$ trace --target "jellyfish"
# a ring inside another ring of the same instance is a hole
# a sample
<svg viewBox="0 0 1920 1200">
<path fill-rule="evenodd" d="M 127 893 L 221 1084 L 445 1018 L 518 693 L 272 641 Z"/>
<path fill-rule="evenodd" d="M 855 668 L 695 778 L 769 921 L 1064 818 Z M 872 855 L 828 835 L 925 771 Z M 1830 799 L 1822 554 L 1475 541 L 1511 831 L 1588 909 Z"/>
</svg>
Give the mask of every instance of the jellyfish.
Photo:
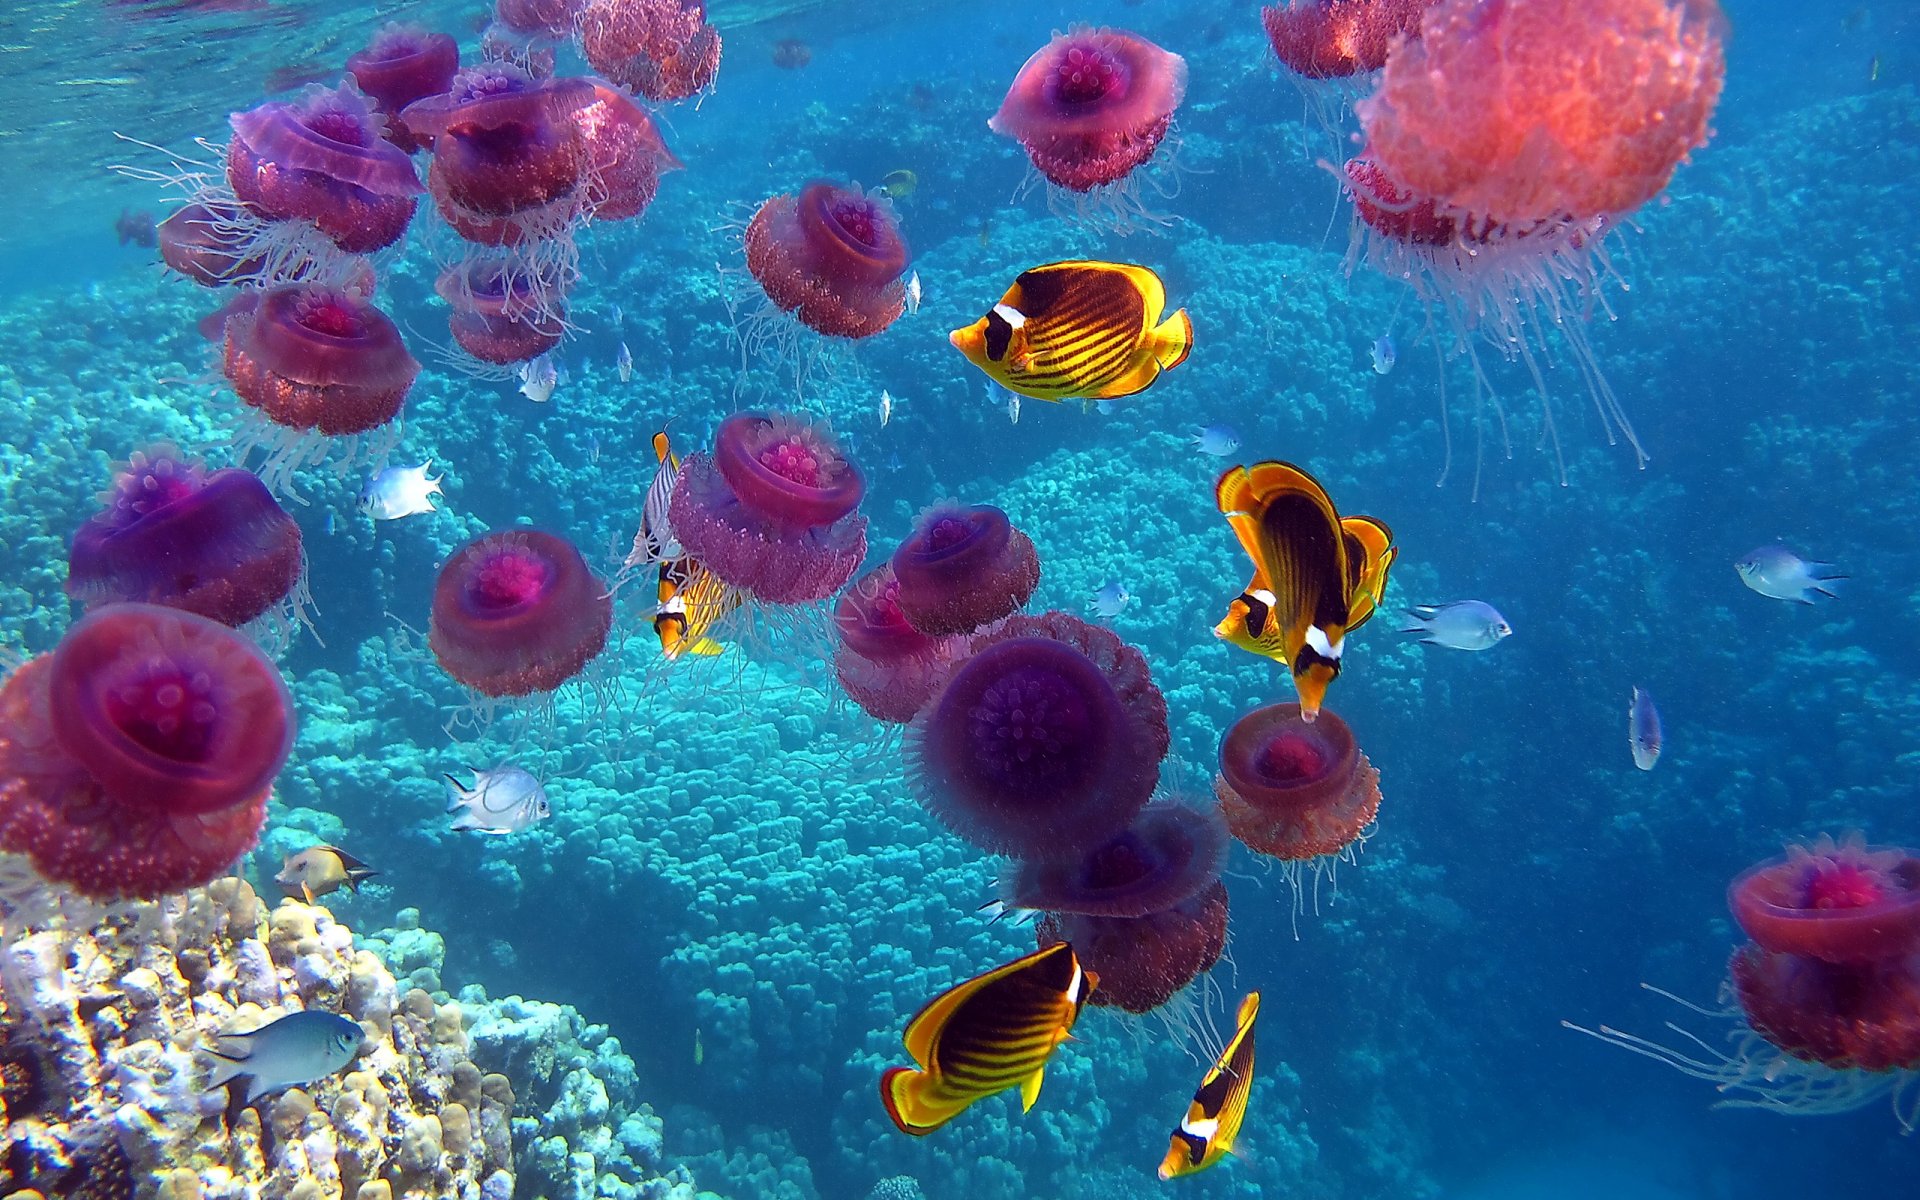
<svg viewBox="0 0 1920 1200">
<path fill-rule="evenodd" d="M 221 215 L 220 211 L 204 203 L 185 204 L 156 226 L 156 237 L 163 262 L 171 269 L 202 286 L 221 287 L 257 276 L 263 265 L 260 252 L 242 237 L 235 236 L 233 221 Z"/>
<path fill-rule="evenodd" d="M 272 782 L 284 763 L 295 737 L 292 703 L 278 671 L 250 641 L 224 625 L 174 608 L 128 602 L 104 607 L 74 624 L 53 653 L 36 657 L 14 672 L 0 689 L 0 849 L 27 856 L 40 874 L 95 899 L 154 898 L 199 886 L 228 871 L 257 841 Z"/>
<path fill-rule="evenodd" d="M 957 638 L 929 636 L 908 622 L 898 602 L 899 584 L 890 566 L 882 565 L 858 579 L 838 600 L 833 617 L 837 639 L 834 657 L 835 674 L 856 705 L 879 721 L 897 724 L 911 722 L 937 689 L 957 649 Z"/>
<path fill-rule="evenodd" d="M 66 593 L 89 610 L 108 604 L 135 601 L 178 608 L 230 626 L 240 627 L 267 613 L 288 608 L 298 614 L 305 596 L 305 563 L 300 529 L 256 476 L 233 467 L 208 473 L 201 464 L 183 460 L 173 448 L 161 446 L 133 454 L 102 497 L 105 507 L 77 530 L 70 551 Z"/>
<path fill-rule="evenodd" d="M 1248 849 L 1280 860 L 1299 909 L 1304 877 L 1330 872 L 1341 860 L 1351 861 L 1378 811 L 1381 798 L 1378 773 L 1355 743 L 1351 730 L 1337 714 L 1323 708 L 1314 722 L 1304 721 L 1298 703 L 1282 703 L 1258 708 L 1239 719 L 1223 737 L 1214 789 L 1228 828 Z"/>
<path fill-rule="evenodd" d="M 687 553 L 724 582 L 767 604 L 792 605 L 825 599 L 847 583 L 865 556 L 867 520 L 856 511 L 865 491 L 864 477 L 825 430 L 785 413 L 743 412 L 726 419 L 716 433 L 712 454 L 690 454 L 682 464 L 669 507 L 671 527 Z"/>
<path fill-rule="evenodd" d="M 1084 965 L 1101 979 L 1092 1002 L 1139 1014 L 1160 1008 L 1219 959 L 1226 942 L 1228 898 L 1219 878 L 1227 853 L 1228 833 L 1216 810 L 1203 811 L 1173 799 L 1149 803 L 1127 829 L 1075 858 L 1019 861 L 1001 881 L 1000 900 L 1006 908 L 1045 912 L 1037 931 L 1041 949 L 1062 940 L 1071 942 Z"/>
<path fill-rule="evenodd" d="M 226 153 L 227 180 L 237 198 L 271 220 L 309 220 L 345 253 L 362 254 L 388 247 L 401 238 L 414 214 L 421 185 L 407 154 L 384 138 L 385 121 L 355 85 L 345 83 L 332 90 L 313 84 L 293 102 L 272 101 L 230 117 L 234 132 Z"/>
<path fill-rule="evenodd" d="M 922 512 L 912 533 L 897 549 L 890 563 L 898 584 L 898 608 L 915 629 L 934 636 L 969 633 L 1015 612 L 1025 604 L 1039 582 L 1040 565 L 1031 540 L 1011 524 L 1005 512 L 995 506 L 941 502 Z"/>
<path fill-rule="evenodd" d="M 1288 4 L 1264 7 L 1260 16 L 1270 42 L 1282 65 L 1303 78 L 1317 80 L 1344 78 L 1376 71 L 1385 65 L 1396 39 L 1419 37 L 1420 17 L 1436 0 L 1289 0 Z"/>
<path fill-rule="evenodd" d="M 448 326 L 456 344 L 483 364 L 504 365 L 529 361 L 558 345 L 564 333 L 565 302 L 507 260 L 497 256 L 476 256 L 441 270 L 435 289 L 452 309 Z"/>
<path fill-rule="evenodd" d="M 577 24 L 579 48 L 592 69 L 608 79 L 654 101 L 678 101 L 711 88 L 721 56 L 721 36 L 706 20 L 703 0 L 585 0 Z"/>
<path fill-rule="evenodd" d="M 348 57 L 345 67 L 363 93 L 373 100 L 386 123 L 385 137 L 408 154 L 428 147 L 430 140 L 419 137 L 399 118 L 402 111 L 413 102 L 447 92 L 459 67 L 459 53 L 454 39 L 445 33 L 431 33 L 419 26 L 390 22 L 375 33 L 366 48 Z"/>
<path fill-rule="evenodd" d="M 630 220 L 643 214 L 655 196 L 660 175 L 684 166 L 668 149 L 651 116 L 620 89 L 601 81 L 593 81 L 594 101 L 576 110 L 574 116 L 585 144 L 590 194 L 587 202 L 596 221 Z"/>
<path fill-rule="evenodd" d="M 478 536 L 455 551 L 441 569 L 435 583 L 428 642 L 438 662 L 451 677 L 486 697 L 511 697 L 551 691 L 580 673 L 604 648 L 612 620 L 612 599 L 571 541 L 542 531 L 519 529 Z"/>
<path fill-rule="evenodd" d="M 804 326 L 827 335 L 855 339 L 870 337 L 889 327 L 906 309 L 906 291 L 901 279 L 910 258 L 890 199 L 883 193 L 816 180 L 805 185 L 798 194 L 777 195 L 764 203 L 749 223 L 744 238 L 747 267 L 773 306 L 794 316 Z"/>
<path fill-rule="evenodd" d="M 1148 211 L 1142 202 L 1136 172 L 1152 160 L 1171 127 L 1173 114 L 1184 96 L 1187 70 L 1185 60 L 1130 32 L 1080 26 L 1056 37 L 1025 62 L 988 126 L 995 132 L 1015 139 L 1023 145 L 1036 172 L 1050 184 L 1049 207 L 1058 213 L 1124 232 L 1142 220 L 1163 225 L 1169 218 Z"/>
<path fill-rule="evenodd" d="M 385 430 L 399 413 L 419 368 L 392 321 L 368 300 L 344 289 L 297 284 L 269 290 L 227 317 L 224 326 L 223 371 L 242 401 L 259 415 L 243 437 L 243 454 L 248 445 L 264 445 L 268 458 L 260 473 L 277 490 L 287 483 L 294 468 L 324 451 L 328 439 L 353 438 Z M 386 447 L 377 441 L 373 444 L 358 443 L 348 458 L 358 458 L 362 449 L 377 458 Z"/>
<path fill-rule="evenodd" d="M 932 815 L 950 830 L 983 850 L 1040 860 L 1079 855 L 1124 830 L 1150 799 L 1169 743 L 1166 706 L 1141 653 L 1105 629 L 1058 611 L 1034 617 L 1015 616 L 973 637 L 941 690 L 915 720 L 909 732 L 909 784 Z"/>
</svg>

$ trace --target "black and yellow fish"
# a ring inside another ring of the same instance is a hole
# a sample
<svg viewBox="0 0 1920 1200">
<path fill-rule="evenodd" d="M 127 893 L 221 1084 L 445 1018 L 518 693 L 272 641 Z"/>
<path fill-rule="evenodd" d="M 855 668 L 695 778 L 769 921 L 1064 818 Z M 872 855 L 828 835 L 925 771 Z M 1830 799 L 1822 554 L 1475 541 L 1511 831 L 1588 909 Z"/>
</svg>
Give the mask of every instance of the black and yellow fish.
<svg viewBox="0 0 1920 1200">
<path fill-rule="evenodd" d="M 627 569 L 665 562 L 682 554 L 670 528 L 668 511 L 681 463 L 679 456 L 673 452 L 668 432 L 663 428 L 652 436 L 651 443 L 658 463 L 644 498 L 641 523 L 625 562 Z"/>
<path fill-rule="evenodd" d="M 921 1009 L 907 1027 L 903 1043 L 916 1066 L 890 1068 L 880 1080 L 880 1095 L 889 1117 L 904 1132 L 918 1137 L 930 1134 L 979 1099 L 1019 1086 L 1024 1111 L 1030 1110 L 1039 1095 L 1047 1061 L 1056 1047 L 1069 1038 L 1070 1030 L 1097 983 L 1097 975 L 1082 968 L 1070 944 L 1061 941 L 950 988 Z"/>
<path fill-rule="evenodd" d="M 1192 1174 L 1213 1166 L 1232 1151 L 1244 1118 L 1253 1079 L 1255 1052 L 1254 1027 L 1260 1004 L 1260 992 L 1250 992 L 1239 1005 L 1235 1033 L 1204 1077 L 1189 1106 L 1186 1114 L 1171 1136 L 1169 1147 L 1157 1171 L 1161 1181 Z"/>
<path fill-rule="evenodd" d="M 303 899 L 310 904 L 344 886 L 357 894 L 360 883 L 380 873 L 346 852 L 330 845 L 316 845 L 287 855 L 275 880 L 286 897 Z"/>
<path fill-rule="evenodd" d="M 663 653 L 670 661 L 684 655 L 709 656 L 723 653 L 726 647 L 708 635 L 717 622 L 742 604 L 743 594 L 688 556 L 661 562 L 658 572 L 657 603 L 653 624 Z"/>
<path fill-rule="evenodd" d="M 1253 577 L 1214 630 L 1216 638 L 1290 666 L 1304 718 L 1316 717 L 1329 684 L 1339 674 L 1345 636 L 1369 619 L 1381 601 L 1390 568 L 1397 554 L 1389 527 L 1370 516 L 1339 517 L 1324 489 L 1309 473 L 1291 464 L 1271 461 L 1227 470 L 1216 484 L 1216 501 L 1255 566 Z"/>
<path fill-rule="evenodd" d="M 1160 320 L 1167 299 L 1160 277 L 1144 266 L 1096 261 L 1068 261 L 1037 266 L 1020 274 L 998 303 L 979 321 L 950 333 L 950 342 L 990 377 L 1017 394 L 1048 401 L 1109 399 L 1136 394 L 1188 357 L 1194 330 L 1184 308 Z"/>
</svg>

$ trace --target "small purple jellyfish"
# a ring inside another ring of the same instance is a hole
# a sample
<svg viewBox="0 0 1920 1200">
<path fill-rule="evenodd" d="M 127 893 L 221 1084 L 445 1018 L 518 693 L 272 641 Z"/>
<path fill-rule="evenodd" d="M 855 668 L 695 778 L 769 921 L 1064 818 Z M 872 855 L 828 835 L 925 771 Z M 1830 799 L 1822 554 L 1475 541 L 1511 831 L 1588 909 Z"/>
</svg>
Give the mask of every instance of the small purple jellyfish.
<svg viewBox="0 0 1920 1200">
<path fill-rule="evenodd" d="M 834 616 L 838 640 L 833 661 L 837 678 L 858 707 L 880 721 L 901 724 L 911 721 L 937 689 L 956 650 L 958 639 L 929 636 L 908 623 L 898 603 L 898 583 L 890 566 L 880 566 L 857 580 L 838 600 Z"/>
<path fill-rule="evenodd" d="M 891 564 L 899 583 L 899 608 L 916 630 L 933 635 L 968 634 L 1017 611 L 1029 599 L 1039 580 L 1040 564 L 1031 540 L 1011 524 L 1006 513 L 995 506 L 941 502 L 922 512 L 913 531 L 894 553 Z"/>
</svg>

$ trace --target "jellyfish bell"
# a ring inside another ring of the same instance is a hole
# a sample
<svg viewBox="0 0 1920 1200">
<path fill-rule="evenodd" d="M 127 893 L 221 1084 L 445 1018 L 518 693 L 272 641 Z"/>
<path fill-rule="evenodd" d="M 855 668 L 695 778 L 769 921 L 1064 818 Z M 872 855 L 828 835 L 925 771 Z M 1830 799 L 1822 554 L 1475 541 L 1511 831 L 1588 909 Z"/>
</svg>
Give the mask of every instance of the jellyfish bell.
<svg viewBox="0 0 1920 1200">
<path fill-rule="evenodd" d="M 292 704 L 279 673 L 251 642 L 225 626 L 181 610 L 138 603 L 110 605 L 77 621 L 55 652 L 30 660 L 0 686 L 0 849 L 28 856 L 38 873 L 95 899 L 154 898 L 204 884 L 230 868 L 257 841 L 272 781 L 284 763 L 295 735 Z"/>
<path fill-rule="evenodd" d="M 310 220 L 344 252 L 362 254 L 390 246 L 402 236 L 414 213 L 422 187 L 407 154 L 385 139 L 385 120 L 355 84 L 345 83 L 333 89 L 311 84 L 294 102 L 272 101 L 230 117 L 234 132 L 226 153 L 227 179 L 236 197 L 272 220 Z"/>
<path fill-rule="evenodd" d="M 906 289 L 902 280 L 910 256 L 893 206 L 887 194 L 815 179 L 795 194 L 778 195 L 763 203 L 748 225 L 744 237 L 747 268 L 773 307 L 793 315 L 803 326 L 826 335 L 857 340 L 885 331 L 906 309 Z"/>
<path fill-rule="evenodd" d="M 1004 511 L 992 505 L 964 505 L 941 501 L 922 512 L 908 538 L 897 548 L 890 565 L 898 582 L 897 603 L 906 620 L 923 633 L 938 635 L 970 633 L 1019 610 L 1027 601 L 1039 582 L 1040 564 L 1031 540 L 1011 523 Z"/>
<path fill-rule="evenodd" d="M 538 79 L 513 63 L 491 62 L 460 70 L 446 93 L 417 100 L 402 112 L 401 119 L 415 136 L 434 140 L 428 187 L 442 215 L 463 237 L 498 244 L 570 226 L 583 209 L 581 192 L 588 156 L 573 114 L 594 100 L 594 86 L 586 79 Z"/>
<path fill-rule="evenodd" d="M 612 600 L 573 544 L 562 537 L 536 530 L 514 530 L 482 535 L 459 547 L 441 568 L 435 584 L 428 638 L 432 653 L 448 675 L 483 696 L 497 698 L 549 692 L 578 675 L 604 648 L 612 621 Z"/>
<path fill-rule="evenodd" d="M 443 269 L 436 283 L 436 292 L 450 305 L 449 328 L 455 344 L 482 364 L 505 365 L 526 362 L 557 346 L 566 332 L 564 299 L 503 256 L 477 255 Z"/>
<path fill-rule="evenodd" d="M 412 102 L 448 91 L 459 68 L 459 51 L 452 36 L 428 31 L 419 26 L 390 22 L 375 33 L 365 48 L 349 56 L 345 67 L 363 93 L 372 99 L 386 120 L 385 137 L 408 154 L 427 147 L 431 141 L 415 135 L 398 116 Z"/>
<path fill-rule="evenodd" d="M 1291 72 L 1307 80 L 1345 79 L 1382 69 L 1397 38 L 1418 38 L 1422 13 L 1436 0 L 1288 0 L 1287 4 L 1263 7 L 1261 20 L 1277 59 Z"/>
<path fill-rule="evenodd" d="M 879 566 L 853 582 L 836 603 L 834 670 L 843 688 L 861 709 L 879 721 L 895 724 L 911 722 L 937 689 L 956 651 L 956 639 L 926 635 L 908 621 L 898 603 L 899 584 L 890 566 Z"/>
<path fill-rule="evenodd" d="M 632 220 L 642 215 L 654 199 L 661 174 L 683 168 L 684 164 L 668 149 L 652 117 L 623 90 L 602 80 L 592 80 L 594 101 L 576 110 L 574 116 L 585 143 L 590 193 L 588 200 L 595 221 Z"/>
<path fill-rule="evenodd" d="M 1738 876 L 1729 887 L 1729 907 L 1744 931 L 1764 950 L 1843 964 L 1873 962 L 1920 953 L 1920 859 L 1897 847 L 1869 847 L 1856 834 L 1838 842 L 1826 836 L 1807 846 L 1792 845 L 1785 856 L 1756 866 Z"/>
<path fill-rule="evenodd" d="M 584 0 L 577 24 L 578 42 L 583 56 L 596 73 L 653 101 L 678 101 L 711 89 L 721 58 L 721 36 L 706 20 L 704 0 Z"/>
</svg>

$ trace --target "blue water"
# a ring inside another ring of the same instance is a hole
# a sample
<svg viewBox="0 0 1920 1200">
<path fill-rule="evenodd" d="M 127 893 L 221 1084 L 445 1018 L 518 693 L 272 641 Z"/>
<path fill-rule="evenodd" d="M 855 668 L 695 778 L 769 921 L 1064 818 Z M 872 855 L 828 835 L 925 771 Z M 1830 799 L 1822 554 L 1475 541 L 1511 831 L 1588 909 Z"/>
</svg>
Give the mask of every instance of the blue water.
<svg viewBox="0 0 1920 1200">
<path fill-rule="evenodd" d="M 857 0 L 772 15 L 714 3 L 728 46 L 714 95 L 661 116 L 681 160 L 645 220 L 585 234 L 579 334 L 557 353 L 571 375 L 548 405 L 432 366 L 413 392 L 397 461 L 444 465 L 448 513 L 375 526 L 352 510 L 360 480 L 314 471 L 301 488 L 318 621 L 283 657 L 304 727 L 252 872 L 264 881 L 290 846 L 335 839 L 387 875 L 332 906 L 356 929 L 379 929 L 408 907 L 446 938 L 445 985 L 568 1002 L 621 1038 L 676 1156 L 721 1197 L 858 1200 L 879 1177 L 913 1174 L 930 1200 L 1144 1196 L 1165 1185 L 1204 1196 L 1737 1199 L 1910 1193 L 1920 1153 L 1883 1103 L 1828 1118 L 1712 1110 L 1712 1086 L 1562 1030 L 1562 1018 L 1655 1034 L 1675 1012 L 1640 980 L 1710 1004 L 1734 943 L 1724 883 L 1789 840 L 1860 828 L 1875 842 L 1914 844 L 1920 688 L 1911 609 L 1920 579 L 1920 399 L 1910 191 L 1920 175 L 1920 30 L 1906 8 L 1732 3 L 1728 82 L 1713 140 L 1614 244 L 1623 279 L 1590 336 L 1652 460 L 1607 443 L 1569 361 L 1548 372 L 1570 481 L 1563 489 L 1522 371 L 1492 368 L 1513 431 L 1510 459 L 1489 448 L 1477 500 L 1469 483 L 1471 376 L 1420 338 L 1420 308 L 1387 279 L 1343 272 L 1348 222 L 1296 89 L 1272 66 L 1252 3 L 890 4 Z M 1178 1185 L 1151 1176 L 1199 1069 L 1157 1023 L 1088 1016 L 1030 1115 L 996 1098 L 924 1142 L 897 1135 L 872 1092 L 909 1015 L 938 990 L 1027 948 L 1026 932 L 980 922 L 997 867 L 914 810 L 897 742 L 827 701 L 803 637 L 686 671 L 661 671 L 637 597 L 620 601 L 628 637 L 595 694 L 566 698 L 544 744 L 458 743 L 446 727 L 462 699 L 395 631 L 424 628 L 433 572 L 452 547 L 479 531 L 530 522 L 572 536 L 598 566 L 631 539 L 662 421 L 694 448 L 738 402 L 794 402 L 785 374 L 741 371 L 715 268 L 740 261 L 729 212 L 822 173 L 870 182 L 905 166 L 921 183 L 902 211 L 926 305 L 810 382 L 806 398 L 867 466 L 875 562 L 937 497 L 998 502 L 1040 547 L 1044 578 L 1030 608 L 1086 611 L 1098 586 L 1118 577 L 1137 599 L 1111 624 L 1145 652 L 1173 713 L 1169 783 L 1204 788 L 1224 726 L 1288 690 L 1283 672 L 1209 636 L 1247 567 L 1211 500 L 1218 465 L 1187 444 L 1205 425 L 1233 424 L 1244 461 L 1285 457 L 1315 470 L 1343 509 L 1387 519 L 1402 550 L 1381 618 L 1356 635 L 1331 697 L 1384 777 L 1380 829 L 1317 912 L 1294 919 L 1286 886 L 1241 851 L 1229 869 L 1233 938 L 1218 990 L 1265 989 L 1258 1086 L 1237 1161 Z M 276 65 L 343 58 L 377 21 L 373 8 L 270 5 L 273 21 L 102 6 L 0 17 L 0 100 L 10 115 L 0 161 L 34 213 L 0 230 L 6 511 L 0 514 L 0 607 L 10 648 L 50 649 L 67 621 L 63 546 L 117 457 L 162 436 L 213 455 L 231 399 L 192 324 L 209 300 L 110 235 L 121 207 L 162 209 L 155 191 L 103 169 L 133 154 L 112 131 L 170 145 L 215 138 Z M 984 125 L 1009 77 L 1051 31 L 1077 21 L 1129 26 L 1189 58 L 1178 225 L 1167 238 L 1089 234 L 1012 198 L 1026 164 Z M 945 342 L 1027 265 L 1085 254 L 1152 264 L 1197 327 L 1193 359 L 1111 416 L 1027 402 L 1017 424 Z M 524 753 L 550 774 L 555 820 L 510 840 L 460 840 L 446 832 L 437 779 L 469 755 Z M 1391 620 L 1406 605 L 1476 597 L 1498 603 L 1517 633 L 1482 655 L 1407 646 Z M 1743 589 L 1732 561 L 1776 538 L 1851 575 L 1840 599 L 1808 609 Z M 383 265 L 382 304 L 425 341 L 444 321 L 421 248 Z M 1658 696 L 1668 744 L 1653 773 L 1634 771 L 1624 736 L 1632 686 Z M 1446 371 L 1457 462 L 1444 487 L 1436 389 Z M 805 70 L 772 67 L 772 43 L 797 35 L 814 49 Z M 414 9 L 473 44 L 470 5 Z M 1369 349 L 1391 327 L 1400 365 L 1377 377 Z M 638 367 L 629 385 L 613 373 L 621 340 Z M 884 429 L 874 411 L 883 386 L 901 401 Z"/>
</svg>

